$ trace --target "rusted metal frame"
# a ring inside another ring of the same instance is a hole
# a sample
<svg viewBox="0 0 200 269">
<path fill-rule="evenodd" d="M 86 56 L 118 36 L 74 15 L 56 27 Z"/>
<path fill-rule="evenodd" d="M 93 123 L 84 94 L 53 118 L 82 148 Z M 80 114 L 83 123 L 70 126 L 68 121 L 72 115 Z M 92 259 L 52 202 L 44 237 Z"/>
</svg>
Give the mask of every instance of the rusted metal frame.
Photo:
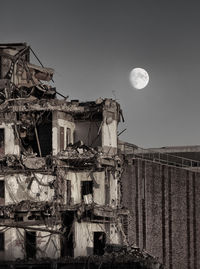
<svg viewBox="0 0 200 269">
<path fill-rule="evenodd" d="M 43 68 L 44 68 L 44 66 L 37 55 L 36 54 L 30 46 L 30 50 L 38 61 Z M 58 93 L 59 95 L 65 98 L 63 95 Z M 52 82 L 54 82 L 54 81 L 51 77 Z M 56 91 L 56 93 L 57 93 L 57 92 Z"/>
<path fill-rule="evenodd" d="M 20 51 L 15 55 L 13 57 L 15 61 L 16 62 L 22 55 L 23 54 L 27 51 L 26 50 L 30 49 L 29 45 L 28 47 L 27 45 L 25 48 Z"/>
<path fill-rule="evenodd" d="M 124 129 L 119 133 L 116 135 L 119 136 L 127 130 L 127 128 Z"/>
<path fill-rule="evenodd" d="M 42 67 L 44 68 L 44 66 L 36 54 L 32 49 L 30 46 L 30 49 L 33 54 L 36 58 Z M 70 96 L 64 96 L 64 95 L 60 93 L 56 90 L 56 94 L 57 94 L 65 99 L 66 99 Z M 53 78 L 51 78 L 52 82 L 54 82 Z"/>
</svg>

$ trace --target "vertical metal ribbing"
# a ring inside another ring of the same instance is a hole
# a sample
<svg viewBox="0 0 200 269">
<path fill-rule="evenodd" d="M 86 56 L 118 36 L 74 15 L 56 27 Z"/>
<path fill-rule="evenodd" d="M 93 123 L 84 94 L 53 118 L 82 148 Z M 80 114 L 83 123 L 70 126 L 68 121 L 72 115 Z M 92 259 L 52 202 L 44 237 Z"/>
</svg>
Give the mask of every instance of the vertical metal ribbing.
<svg viewBox="0 0 200 269">
<path fill-rule="evenodd" d="M 142 173 L 143 189 L 142 206 L 142 212 L 143 228 L 143 248 L 146 249 L 146 163 L 144 160 L 142 163 Z"/>
<path fill-rule="evenodd" d="M 166 166 L 162 165 L 162 251 L 163 263 L 165 266 L 166 262 L 166 232 L 165 227 L 166 229 L 165 225 L 166 227 L 165 218 L 165 167 Z"/>
<path fill-rule="evenodd" d="M 135 181 L 136 187 L 135 185 L 136 189 L 135 206 L 135 212 L 136 220 L 135 218 L 136 232 L 136 243 L 139 247 L 139 231 L 140 233 L 139 228 L 139 201 L 138 202 L 139 196 L 139 185 L 138 187 L 139 181 L 139 167 L 140 169 L 139 164 L 140 164 L 139 162 L 139 158 L 136 163 L 135 174 L 136 172 L 136 183 Z"/>
<path fill-rule="evenodd" d="M 193 194 L 193 240 L 194 256 L 194 269 L 197 269 L 197 241 L 196 228 L 197 230 L 196 221 L 196 175 L 194 172 L 192 175 Z"/>
<path fill-rule="evenodd" d="M 192 268 L 191 267 L 191 259 L 190 242 L 190 199 L 189 195 L 190 190 L 189 181 L 189 171 L 187 171 L 186 174 L 186 206 L 187 222 L 187 265 L 188 269 Z"/>
<path fill-rule="evenodd" d="M 171 194 L 172 196 L 172 188 L 171 183 L 172 185 L 171 178 L 171 167 L 168 167 L 168 221 L 169 237 L 169 269 L 173 269 L 172 258 L 172 199 Z"/>
</svg>

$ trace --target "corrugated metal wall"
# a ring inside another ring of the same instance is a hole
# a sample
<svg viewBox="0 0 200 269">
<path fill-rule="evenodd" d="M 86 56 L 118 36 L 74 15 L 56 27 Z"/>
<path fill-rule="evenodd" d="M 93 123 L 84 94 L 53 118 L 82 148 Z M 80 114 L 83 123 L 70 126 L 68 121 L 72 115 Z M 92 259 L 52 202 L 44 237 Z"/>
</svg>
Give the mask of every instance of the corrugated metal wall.
<svg viewBox="0 0 200 269">
<path fill-rule="evenodd" d="M 134 243 L 140 247 L 145 249 L 153 255 L 159 257 L 159 260 L 165 264 L 166 268 L 175 269 L 195 269 L 200 268 L 200 174 L 180 168 L 172 167 L 152 162 L 139 159 L 127 159 L 124 166 L 124 172 L 122 178 L 122 204 L 130 210 L 129 229 L 129 242 Z"/>
</svg>

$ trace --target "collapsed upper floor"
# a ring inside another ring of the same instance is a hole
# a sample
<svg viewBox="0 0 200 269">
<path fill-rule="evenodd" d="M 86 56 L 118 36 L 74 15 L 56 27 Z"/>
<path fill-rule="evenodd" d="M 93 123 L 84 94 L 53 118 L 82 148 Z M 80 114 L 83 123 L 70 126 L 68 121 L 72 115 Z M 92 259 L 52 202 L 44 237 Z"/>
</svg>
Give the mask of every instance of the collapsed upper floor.
<svg viewBox="0 0 200 269">
<path fill-rule="evenodd" d="M 123 118 L 120 106 L 115 100 L 98 98 L 96 101 L 88 102 L 80 102 L 77 100 L 68 101 L 66 98 L 62 100 L 56 98 L 57 90 L 49 84 L 53 77 L 54 70 L 43 66 L 38 66 L 30 63 L 30 56 L 31 52 L 39 60 L 30 47 L 25 43 L 19 43 L 15 44 L 0 44 L 0 156 L 8 155 L 44 157 L 49 156 L 58 156 L 63 159 L 73 162 L 78 159 L 84 162 L 94 159 L 94 156 L 101 155 L 113 156 L 117 154 L 117 126 L 121 116 Z"/>
</svg>

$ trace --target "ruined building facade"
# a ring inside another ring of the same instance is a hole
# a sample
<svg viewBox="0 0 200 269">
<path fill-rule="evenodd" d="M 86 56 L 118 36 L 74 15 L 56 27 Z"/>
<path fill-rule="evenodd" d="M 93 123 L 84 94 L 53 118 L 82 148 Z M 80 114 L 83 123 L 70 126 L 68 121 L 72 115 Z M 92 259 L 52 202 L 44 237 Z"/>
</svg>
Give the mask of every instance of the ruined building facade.
<svg viewBox="0 0 200 269">
<path fill-rule="evenodd" d="M 94 254 L 102 255 L 106 245 L 117 245 L 126 243 L 126 238 L 122 224 L 126 218 L 127 211 L 122 209 L 120 204 L 121 196 L 120 186 L 121 162 L 117 154 L 117 126 L 120 119 L 120 107 L 116 102 L 110 99 L 99 99 L 95 102 L 89 102 L 81 103 L 76 100 L 69 102 L 65 99 L 60 100 L 55 98 L 56 90 L 47 83 L 52 79 L 53 70 L 35 65 L 30 63 L 30 47 L 23 44 L 6 44 L 0 45 L 0 180 L 0 260 L 35 259 L 48 257 L 54 259 L 66 256 L 76 257 Z"/>
<path fill-rule="evenodd" d="M 120 249 L 117 255 L 110 255 L 113 267 L 113 257 L 119 257 L 123 250 L 125 254 L 120 261 L 122 265 L 131 260 L 130 268 L 160 268 L 160 264 L 147 253 L 157 257 L 168 269 L 196 269 L 200 268 L 200 156 L 200 147 L 166 148 L 144 150 L 134 145 L 119 141 L 117 129 L 118 123 L 123 116 L 119 104 L 113 100 L 100 98 L 93 102 L 81 102 L 77 100 L 57 99 L 58 92 L 50 85 L 54 70 L 30 63 L 30 53 L 37 57 L 30 47 L 23 43 L 19 44 L 0 44 L 0 266 L 2 261 L 30 260 L 34 261 L 46 258 L 61 260 L 67 257 L 88 257 L 99 255 L 102 260 L 104 252 Z M 148 252 L 140 251 L 144 249 Z"/>
</svg>

